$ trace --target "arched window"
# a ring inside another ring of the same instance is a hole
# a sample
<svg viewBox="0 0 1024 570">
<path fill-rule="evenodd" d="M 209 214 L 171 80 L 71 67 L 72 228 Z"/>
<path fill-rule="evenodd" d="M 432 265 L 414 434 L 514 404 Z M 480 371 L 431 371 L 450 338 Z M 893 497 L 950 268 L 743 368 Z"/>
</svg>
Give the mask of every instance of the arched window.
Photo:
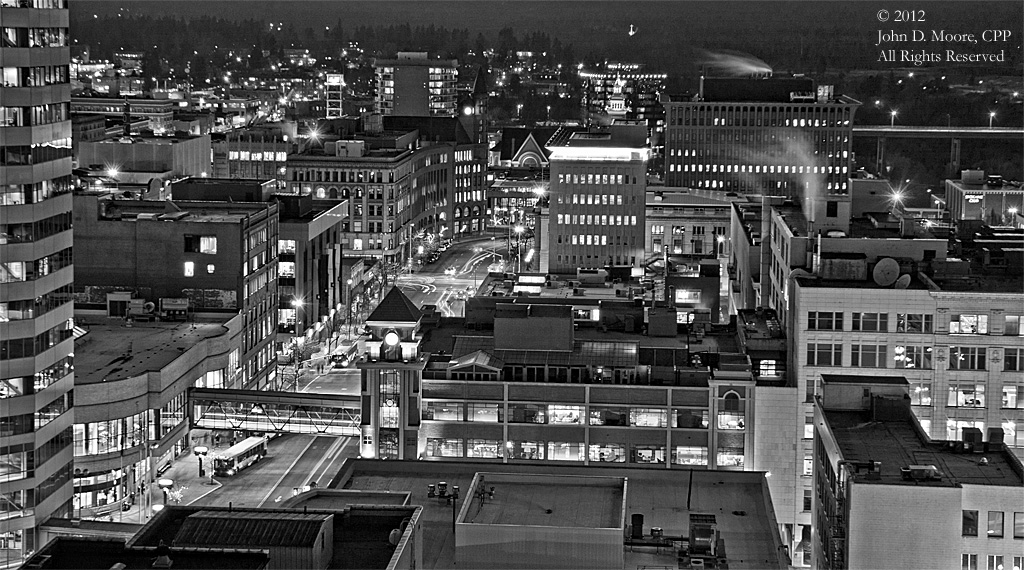
<svg viewBox="0 0 1024 570">
<path fill-rule="evenodd" d="M 729 391 L 724 395 L 722 404 L 723 408 L 723 411 L 738 412 L 740 409 L 740 399 L 738 394 L 734 391 Z"/>
</svg>

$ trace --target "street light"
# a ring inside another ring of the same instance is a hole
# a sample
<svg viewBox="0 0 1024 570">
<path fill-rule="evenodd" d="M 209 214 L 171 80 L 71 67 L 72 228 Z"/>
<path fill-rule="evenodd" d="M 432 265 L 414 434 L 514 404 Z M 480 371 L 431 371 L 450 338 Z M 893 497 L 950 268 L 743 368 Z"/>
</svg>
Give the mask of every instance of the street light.
<svg viewBox="0 0 1024 570">
<path fill-rule="evenodd" d="M 163 491 L 163 505 L 165 506 L 167 503 L 169 490 L 173 487 L 174 483 L 173 479 L 167 478 L 161 478 L 157 480 L 158 487 Z"/>
<path fill-rule="evenodd" d="M 891 125 L 889 126 L 894 126 L 894 122 L 898 112 L 897 110 L 893 110 L 890 112 L 891 118 Z"/>
<path fill-rule="evenodd" d="M 350 342 L 351 338 L 351 333 L 352 325 L 351 327 L 352 312 L 351 307 L 352 305 L 351 300 L 353 280 L 350 277 L 347 281 L 347 291 L 346 295 L 347 301 L 347 333 L 346 337 Z"/>
<path fill-rule="evenodd" d="M 525 229 L 522 225 L 516 225 L 514 229 L 517 236 L 517 247 L 516 251 L 517 267 L 517 274 L 521 272 L 521 237 Z"/>
<path fill-rule="evenodd" d="M 452 486 L 451 492 L 448 491 L 448 484 L 444 481 L 439 481 L 436 486 L 429 483 L 427 497 L 432 498 L 436 497 L 446 499 L 447 503 L 452 505 L 452 517 L 453 533 L 455 529 L 457 517 L 457 503 L 460 493 L 460 488 L 457 484 Z"/>
<path fill-rule="evenodd" d="M 199 465 L 199 477 L 201 478 L 205 477 L 205 472 L 203 466 L 203 458 L 208 454 L 209 448 L 205 446 L 197 446 L 192 449 L 198 459 Z"/>
<path fill-rule="evenodd" d="M 996 114 L 994 111 L 989 113 L 989 128 L 993 128 L 993 121 L 996 116 Z"/>
</svg>

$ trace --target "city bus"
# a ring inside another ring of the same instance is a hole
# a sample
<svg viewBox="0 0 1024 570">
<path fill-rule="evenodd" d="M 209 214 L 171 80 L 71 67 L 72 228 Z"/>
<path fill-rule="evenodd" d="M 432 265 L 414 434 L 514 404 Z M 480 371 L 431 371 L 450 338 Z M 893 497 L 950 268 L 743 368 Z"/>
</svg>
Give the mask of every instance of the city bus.
<svg viewBox="0 0 1024 570">
<path fill-rule="evenodd" d="M 240 442 L 214 457 L 214 473 L 218 476 L 231 476 L 248 467 L 267 455 L 267 437 L 250 437 Z"/>
</svg>

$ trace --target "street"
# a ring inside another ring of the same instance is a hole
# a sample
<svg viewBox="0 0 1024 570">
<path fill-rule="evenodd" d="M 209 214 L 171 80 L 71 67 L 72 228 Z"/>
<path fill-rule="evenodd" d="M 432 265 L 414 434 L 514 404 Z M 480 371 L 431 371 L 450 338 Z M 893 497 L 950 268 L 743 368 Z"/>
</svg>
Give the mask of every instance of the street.
<svg viewBox="0 0 1024 570">
<path fill-rule="evenodd" d="M 191 454 L 178 458 L 168 475 L 175 481 L 183 503 L 196 505 L 253 507 L 271 506 L 288 498 L 312 484 L 325 487 L 338 471 L 346 458 L 358 456 L 358 442 L 355 438 L 290 434 L 270 440 L 266 458 L 231 477 L 215 477 L 217 483 L 211 484 L 209 477 L 198 478 L 198 459 Z M 435 304 L 444 316 L 463 316 L 465 299 L 475 293 L 489 271 L 504 267 L 505 239 L 499 236 L 465 240 L 453 244 L 434 262 L 423 267 L 418 273 L 399 276 L 398 285 L 417 306 Z M 319 374 L 312 368 L 305 369 L 297 378 L 297 390 L 304 393 L 319 394 L 358 395 L 360 390 L 360 370 L 351 366 L 335 368 Z M 153 490 L 153 504 L 163 500 L 159 490 Z"/>
<path fill-rule="evenodd" d="M 444 316 L 464 316 L 465 298 L 474 294 L 493 265 L 502 263 L 506 253 L 504 237 L 500 236 L 493 239 L 489 237 L 468 239 L 452 244 L 448 250 L 444 252 L 436 262 L 426 265 L 416 273 L 401 275 L 398 279 L 398 285 L 402 290 L 416 305 L 421 307 L 427 304 L 435 304 Z"/>
<path fill-rule="evenodd" d="M 319 487 L 325 487 L 337 473 L 345 459 L 358 455 L 358 446 L 349 437 L 315 436 L 291 434 L 278 437 L 270 442 L 268 456 L 232 477 L 215 477 L 219 487 L 212 491 L 204 493 L 207 482 L 194 479 L 191 483 L 192 487 L 183 498 L 185 503 L 202 506 L 226 506 L 230 504 L 241 507 L 271 506 L 292 496 L 297 490 L 301 491 L 305 486 L 314 483 Z M 189 456 L 178 461 L 191 465 L 193 456 Z M 201 497 L 190 502 L 189 495 Z M 197 465 L 189 470 L 198 470 Z"/>
</svg>

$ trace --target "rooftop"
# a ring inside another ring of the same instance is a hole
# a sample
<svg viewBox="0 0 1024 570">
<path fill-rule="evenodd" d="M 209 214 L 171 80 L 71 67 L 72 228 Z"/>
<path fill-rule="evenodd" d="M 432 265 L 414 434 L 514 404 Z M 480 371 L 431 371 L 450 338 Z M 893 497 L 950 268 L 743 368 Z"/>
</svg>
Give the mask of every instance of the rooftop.
<svg viewBox="0 0 1024 570">
<path fill-rule="evenodd" d="M 866 377 L 862 375 L 846 374 L 821 374 L 822 380 L 829 383 L 850 384 L 862 384 L 866 382 L 873 384 L 883 384 L 905 386 L 910 386 L 906 378 L 902 376 L 878 375 L 873 375 Z"/>
<path fill-rule="evenodd" d="M 122 321 L 104 318 L 76 318 L 76 325 L 89 329 L 81 342 L 76 342 L 75 367 L 75 383 L 86 384 L 130 378 L 148 372 L 156 372 L 161 370 L 203 339 L 224 335 L 229 331 L 225 325 L 230 316 L 225 316 L 222 320 L 206 319 L 201 322 L 172 323 L 168 322 L 133 323 L 129 328 Z"/>
<path fill-rule="evenodd" d="M 402 526 L 403 521 L 412 522 L 404 533 L 411 536 L 421 509 L 415 506 L 369 505 L 348 506 L 335 504 L 332 508 L 321 510 L 310 509 L 306 504 L 303 509 L 265 508 L 202 507 L 171 505 L 160 511 L 127 543 L 132 547 L 154 546 L 160 543 L 173 544 L 190 537 L 212 548 L 266 540 L 265 549 L 309 544 L 310 523 L 318 525 L 317 521 L 333 520 L 333 556 L 327 568 L 349 568 L 372 569 L 389 567 L 396 552 L 396 546 L 388 542 L 391 531 Z M 210 533 L 193 533 L 190 528 L 196 518 L 206 521 L 216 520 L 218 526 Z M 243 534 L 233 534 L 227 531 L 232 526 Z"/>
<path fill-rule="evenodd" d="M 1000 181 L 1000 185 L 990 185 L 986 183 L 977 184 L 964 182 L 961 178 L 961 180 L 947 180 L 947 183 L 958 189 L 981 193 L 990 192 L 1013 192 L 1024 193 L 1024 188 L 1019 184 L 1012 184 L 1007 181 Z"/>
<path fill-rule="evenodd" d="M 893 289 L 893 285 L 883 286 L 879 285 L 872 279 L 861 280 L 849 279 L 822 279 L 810 276 L 799 276 L 795 278 L 801 287 L 815 288 L 860 289 Z M 918 274 L 910 273 L 911 281 L 906 289 L 913 290 L 925 290 L 929 289 L 926 283 L 922 282 Z"/>
<path fill-rule="evenodd" d="M 785 331 L 781 326 L 777 317 L 776 312 L 772 309 L 764 310 L 740 310 L 738 313 L 738 325 L 740 325 L 747 339 L 776 339 L 785 338 Z"/>
<path fill-rule="evenodd" d="M 947 487 L 963 485 L 994 485 L 1016 487 L 1024 486 L 1019 463 L 1010 464 L 1017 459 L 1005 450 L 993 450 L 989 453 L 952 453 L 945 442 L 931 442 L 924 439 L 917 427 L 911 423 L 915 420 L 874 421 L 869 411 L 839 411 L 825 410 L 825 416 L 845 460 L 849 462 L 881 461 L 880 479 L 857 479 L 867 482 L 875 481 L 880 484 L 897 485 L 925 485 Z M 942 474 L 942 479 L 926 481 L 903 481 L 901 469 L 911 465 L 935 465 Z M 980 465 L 979 461 L 983 456 L 988 460 L 987 465 Z"/>
<path fill-rule="evenodd" d="M 240 223 L 252 217 L 255 212 L 260 212 L 276 207 L 272 204 L 257 202 L 230 202 L 170 200 L 166 201 L 146 200 L 115 200 L 111 199 L 106 210 L 106 220 L 118 220 L 128 222 L 143 220 L 155 220 L 169 222 Z M 115 217 L 115 213 L 121 217 Z"/>
<path fill-rule="evenodd" d="M 427 486 L 442 481 L 459 486 L 467 495 L 476 473 L 488 474 L 500 469 L 502 476 L 555 476 L 628 478 L 628 491 L 624 505 L 626 514 L 643 513 L 645 529 L 660 526 L 666 536 L 688 535 L 689 513 L 716 513 L 718 526 L 727 548 L 730 568 L 734 570 L 780 568 L 786 565 L 781 559 L 774 514 L 768 510 L 770 503 L 764 474 L 757 472 L 666 470 L 537 464 L 498 464 L 491 462 L 440 462 L 430 461 L 400 462 L 357 459 L 347 461 L 336 481 L 339 488 L 370 490 L 405 491 L 412 493 L 414 503 L 423 504 L 423 559 L 425 568 L 451 568 L 454 560 L 452 505 L 427 498 Z M 509 524 L 558 515 L 564 508 L 566 518 L 576 508 L 582 516 L 598 522 L 611 520 L 609 515 L 588 510 L 610 506 L 590 507 L 586 503 L 599 503 L 566 487 L 560 490 L 574 495 L 580 506 L 551 494 L 551 490 L 532 488 L 527 484 L 513 485 L 495 483 L 495 501 L 505 501 L 499 509 Z M 633 549 L 625 553 L 625 569 L 641 566 L 677 567 L 675 550 L 660 555 Z M 518 516 L 512 501 L 538 500 L 538 513 Z M 464 511 L 461 498 L 456 507 Z M 494 518 L 501 513 L 483 515 Z"/>
<path fill-rule="evenodd" d="M 727 208 L 732 201 L 742 199 L 737 196 L 733 197 L 727 196 L 725 192 L 718 191 L 677 187 L 649 186 L 646 192 L 646 205 L 650 207 L 679 206 L 709 206 Z"/>
<path fill-rule="evenodd" d="M 209 135 L 193 135 L 177 132 L 177 133 L 166 135 L 144 135 L 134 134 L 129 137 L 125 137 L 122 135 L 115 135 L 104 139 L 92 141 L 82 141 L 82 144 L 134 144 L 157 145 L 171 145 L 203 138 L 209 138 Z"/>
<path fill-rule="evenodd" d="M 491 486 L 500 487 L 500 492 L 496 491 L 494 498 L 480 501 L 479 508 L 468 512 L 462 522 L 474 524 L 488 524 L 577 528 L 621 528 L 623 520 L 622 503 L 625 496 L 625 479 L 613 477 L 580 477 L 547 475 L 526 477 L 522 475 L 513 475 L 481 473 L 478 485 L 486 489 Z"/>
<path fill-rule="evenodd" d="M 773 209 L 777 211 L 780 217 L 795 237 L 808 237 L 808 222 L 801 207 L 791 203 L 773 206 Z"/>
<path fill-rule="evenodd" d="M 378 305 L 371 315 L 366 318 L 367 322 L 391 322 L 414 323 L 419 321 L 421 317 L 421 310 L 403 293 L 399 287 L 392 287 Z"/>
<path fill-rule="evenodd" d="M 124 540 L 119 538 L 79 537 L 58 536 L 30 557 L 21 568 L 28 569 L 53 569 L 106 570 L 116 567 L 127 569 L 152 569 L 158 546 L 127 548 Z M 269 566 L 269 555 L 265 552 L 254 550 L 220 549 L 184 547 L 171 547 L 167 553 L 175 569 L 263 569 Z"/>
<path fill-rule="evenodd" d="M 453 360 L 477 351 L 484 351 L 504 362 L 518 365 L 585 366 L 598 362 L 607 367 L 635 367 L 638 363 L 639 342 L 635 341 L 599 341 L 575 340 L 572 352 L 545 350 L 514 350 L 494 349 L 494 336 L 456 336 L 452 354 Z"/>
<path fill-rule="evenodd" d="M 322 526 L 330 520 L 330 515 L 323 514 L 285 513 L 275 513 L 269 518 L 265 513 L 212 511 L 200 511 L 190 515 L 183 522 L 173 541 L 174 546 L 199 546 L 210 545 L 252 548 L 264 548 L 285 546 L 308 547 L 314 544 Z"/>
</svg>

